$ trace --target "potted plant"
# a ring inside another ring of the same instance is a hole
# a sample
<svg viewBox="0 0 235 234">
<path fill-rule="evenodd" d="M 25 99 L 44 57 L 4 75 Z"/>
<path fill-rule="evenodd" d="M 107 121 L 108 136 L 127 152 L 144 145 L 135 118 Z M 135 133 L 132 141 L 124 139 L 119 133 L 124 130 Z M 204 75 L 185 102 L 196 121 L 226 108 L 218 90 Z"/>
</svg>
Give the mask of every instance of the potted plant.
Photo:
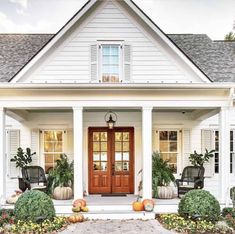
<svg viewBox="0 0 235 234">
<path fill-rule="evenodd" d="M 201 168 L 204 164 L 205 163 L 209 161 L 210 159 L 210 158 L 214 157 L 214 154 L 215 150 L 207 151 L 209 150 L 205 149 L 205 154 L 198 154 L 195 149 L 194 154 L 190 154 L 189 159 L 189 160 L 193 166 L 201 166 Z"/>
<path fill-rule="evenodd" d="M 72 188 L 73 184 L 74 177 L 73 166 L 73 162 L 69 162 L 67 155 L 63 154 L 60 157 L 60 159 L 56 160 L 56 165 L 53 170 L 50 171 L 48 177 L 48 189 L 49 193 L 53 196 L 54 199 L 59 200 L 67 200 L 72 198 L 73 192 Z"/>
<path fill-rule="evenodd" d="M 16 168 L 20 168 L 21 169 L 20 171 L 25 167 L 29 165 L 32 161 L 32 156 L 36 154 L 36 152 L 32 153 L 30 148 L 26 148 L 26 149 L 25 153 L 24 151 L 20 146 L 17 151 L 17 154 L 9 161 L 17 163 L 16 164 Z M 24 182 L 22 178 L 20 177 L 18 178 L 19 184 L 19 188 L 23 191 L 25 191 L 26 187 Z"/>
<path fill-rule="evenodd" d="M 163 199 L 169 199 L 173 198 L 174 193 L 173 188 L 169 186 L 171 182 L 175 183 L 175 178 L 173 174 L 173 168 L 168 165 L 168 161 L 167 160 L 163 160 L 160 154 L 156 152 L 154 152 L 152 156 L 152 181 L 153 193 L 153 197 L 157 197 Z"/>
</svg>

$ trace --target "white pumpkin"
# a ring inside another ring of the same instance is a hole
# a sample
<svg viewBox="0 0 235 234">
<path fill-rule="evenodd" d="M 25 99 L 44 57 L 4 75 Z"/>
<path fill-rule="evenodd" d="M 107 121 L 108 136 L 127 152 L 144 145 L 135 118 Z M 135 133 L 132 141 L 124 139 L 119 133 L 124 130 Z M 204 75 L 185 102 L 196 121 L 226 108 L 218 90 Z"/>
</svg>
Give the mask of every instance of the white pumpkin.
<svg viewBox="0 0 235 234">
<path fill-rule="evenodd" d="M 53 198 L 57 200 L 68 200 L 72 198 L 73 193 L 72 188 L 68 187 L 61 187 L 59 186 L 55 188 L 53 192 Z"/>
<path fill-rule="evenodd" d="M 172 199 L 174 195 L 174 192 L 172 187 L 166 186 L 158 186 L 158 198 L 163 199 Z"/>
</svg>

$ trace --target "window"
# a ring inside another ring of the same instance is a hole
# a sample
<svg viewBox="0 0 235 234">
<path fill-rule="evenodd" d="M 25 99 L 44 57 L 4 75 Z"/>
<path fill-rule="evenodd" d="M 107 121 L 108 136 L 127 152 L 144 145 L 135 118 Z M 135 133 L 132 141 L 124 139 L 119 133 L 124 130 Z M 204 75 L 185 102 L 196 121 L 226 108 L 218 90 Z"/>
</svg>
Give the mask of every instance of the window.
<svg viewBox="0 0 235 234">
<path fill-rule="evenodd" d="M 215 164 L 215 173 L 219 173 L 219 132 L 218 130 L 214 132 L 214 137 L 215 153 L 215 158 L 214 156 Z M 234 131 L 230 131 L 230 157 L 229 155 L 230 159 L 230 173 L 234 172 L 233 171 L 233 163 L 234 147 L 233 148 L 234 140 Z"/>
<path fill-rule="evenodd" d="M 46 173 L 55 166 L 55 164 L 56 160 L 60 158 L 60 155 L 64 153 L 64 132 L 60 130 L 46 130 L 48 131 L 43 131 L 43 150 L 45 161 L 45 169 Z"/>
<path fill-rule="evenodd" d="M 159 152 L 160 152 L 162 157 L 164 160 L 168 160 L 168 164 L 173 167 L 174 173 L 177 173 L 177 165 L 178 147 L 178 131 L 159 131 Z"/>
<path fill-rule="evenodd" d="M 107 82 L 112 83 L 116 83 L 120 81 L 120 73 L 121 69 L 120 58 L 120 48 L 121 46 L 119 44 L 115 44 L 111 45 L 105 44 L 107 45 L 101 45 L 101 62 L 102 60 L 101 66 L 101 70 L 102 82 L 107 83 Z"/>
</svg>

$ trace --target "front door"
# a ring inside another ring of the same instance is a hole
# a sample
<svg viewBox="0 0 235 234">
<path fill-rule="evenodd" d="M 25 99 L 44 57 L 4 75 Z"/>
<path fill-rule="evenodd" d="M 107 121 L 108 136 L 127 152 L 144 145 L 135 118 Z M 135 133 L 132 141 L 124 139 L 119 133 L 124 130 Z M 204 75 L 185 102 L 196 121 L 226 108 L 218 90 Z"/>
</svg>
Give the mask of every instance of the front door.
<svg viewBox="0 0 235 234">
<path fill-rule="evenodd" d="M 111 130 L 107 128 L 95 128 L 91 127 L 93 128 L 89 128 L 88 140 L 89 162 L 89 193 L 92 194 L 117 193 L 134 193 L 134 129 L 130 127 L 118 127 Z"/>
</svg>

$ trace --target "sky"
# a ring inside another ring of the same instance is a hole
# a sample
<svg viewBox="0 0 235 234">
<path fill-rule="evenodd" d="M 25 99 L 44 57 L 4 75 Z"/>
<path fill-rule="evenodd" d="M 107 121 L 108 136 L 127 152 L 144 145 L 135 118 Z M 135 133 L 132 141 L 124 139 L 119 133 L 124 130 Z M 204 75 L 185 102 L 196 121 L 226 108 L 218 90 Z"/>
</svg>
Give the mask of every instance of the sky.
<svg viewBox="0 0 235 234">
<path fill-rule="evenodd" d="M 235 0 L 134 0 L 135 3 L 140 6 L 144 12 L 148 14 L 153 21 L 166 33 L 204 33 L 209 35 L 214 40 L 224 39 L 225 34 L 232 30 L 235 18 Z M 0 33 L 56 33 L 84 4 L 87 0 L 0 0 Z"/>
</svg>

